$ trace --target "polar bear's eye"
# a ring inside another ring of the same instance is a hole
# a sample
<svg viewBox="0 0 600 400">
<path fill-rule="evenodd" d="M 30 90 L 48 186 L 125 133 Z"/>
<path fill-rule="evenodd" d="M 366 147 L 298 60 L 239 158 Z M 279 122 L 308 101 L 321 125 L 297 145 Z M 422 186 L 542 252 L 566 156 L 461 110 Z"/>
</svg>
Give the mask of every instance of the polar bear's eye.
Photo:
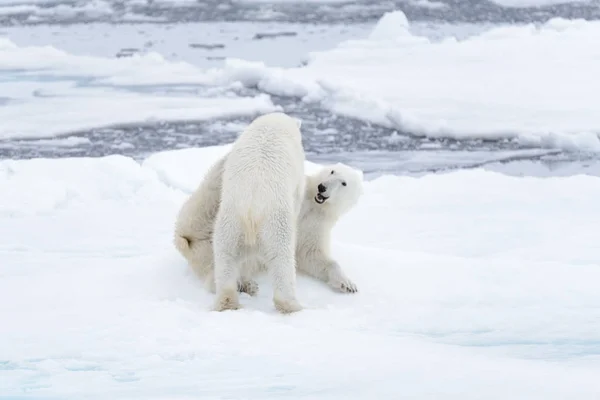
<svg viewBox="0 0 600 400">
<path fill-rule="evenodd" d="M 334 170 L 333 171 L 332 169 L 331 174 L 334 174 Z"/>
<path fill-rule="evenodd" d="M 347 183 L 346 182 L 342 182 L 343 187 L 344 186 L 347 186 Z"/>
</svg>

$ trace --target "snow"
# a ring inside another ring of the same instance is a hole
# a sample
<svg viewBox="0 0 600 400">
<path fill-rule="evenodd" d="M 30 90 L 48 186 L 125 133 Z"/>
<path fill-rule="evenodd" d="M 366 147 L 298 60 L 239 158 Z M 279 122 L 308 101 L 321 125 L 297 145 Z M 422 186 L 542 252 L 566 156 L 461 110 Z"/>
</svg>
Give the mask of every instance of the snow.
<svg viewBox="0 0 600 400">
<path fill-rule="evenodd" d="M 64 28 L 39 27 L 27 36 L 22 28 L 8 29 L 8 38 L 0 38 L 0 68 L 8 78 L 0 81 L 0 90 L 7 105 L 0 112 L 2 118 L 11 123 L 0 126 L 0 137 L 44 137 L 86 128 L 151 119 L 203 119 L 222 116 L 249 115 L 276 108 L 268 96 L 238 96 L 242 84 L 273 95 L 298 97 L 307 102 L 316 102 L 336 113 L 380 124 L 419 136 L 486 139 L 513 139 L 528 145 L 573 150 L 598 151 L 600 117 L 593 107 L 593 97 L 600 87 L 595 75 L 599 62 L 598 51 L 587 39 L 597 34 L 600 23 L 554 19 L 539 27 L 533 25 L 498 27 L 481 32 L 454 30 L 458 39 L 433 33 L 431 27 L 411 25 L 401 11 L 385 14 L 368 34 L 364 25 L 345 31 L 340 27 L 317 30 L 288 26 L 299 36 L 262 40 L 251 40 L 258 33 L 287 31 L 286 25 L 271 24 L 257 25 L 248 31 L 228 25 L 221 28 L 216 24 L 181 24 L 172 29 L 131 26 L 122 26 L 109 29 L 104 25 L 80 26 L 76 35 Z M 199 42 L 196 33 L 199 28 L 208 33 L 201 43 L 224 45 L 220 50 L 190 50 L 190 44 Z M 319 41 L 320 51 L 311 53 L 308 66 L 297 67 L 305 51 Z M 130 44 L 139 51 L 129 57 L 113 58 L 118 49 Z M 202 111 L 207 103 L 214 101 L 224 113 Z M 110 106 L 115 96 L 129 102 L 131 107 Z M 61 114 L 60 123 L 49 124 L 45 115 Z M 100 42 L 99 37 L 111 45 L 87 46 L 88 41 Z M 64 45 L 68 50 L 42 44 L 49 42 Z M 132 42 L 122 43 L 117 37 L 126 37 Z M 334 39 L 345 40 L 334 47 Z M 208 68 L 206 58 L 213 58 Z M 82 109 L 82 114 L 68 111 Z"/>
<path fill-rule="evenodd" d="M 73 56 L 93 56 L 105 58 L 112 58 L 124 48 L 135 49 L 143 53 L 152 51 L 171 61 L 184 61 L 198 67 L 205 68 L 222 66 L 222 57 L 235 57 L 250 61 L 263 61 L 270 66 L 293 67 L 299 65 L 309 51 L 330 49 L 343 40 L 362 37 L 372 29 L 372 24 L 354 24 L 350 26 L 339 24 L 316 26 L 293 23 L 276 23 L 214 22 L 186 23 L 180 22 L 174 25 L 158 24 L 116 24 L 98 23 L 62 26 L 52 25 L 19 26 L 7 27 L 0 32 L 15 44 L 30 51 L 40 46 L 51 46 Z M 294 32 L 297 36 L 282 36 L 270 38 L 266 40 L 255 40 L 256 34 L 286 32 Z M 219 45 L 223 46 L 210 49 L 198 47 L 198 45 Z M 454 26 L 445 26 L 443 31 L 450 30 Z M 70 62 L 77 63 L 76 59 L 70 58 Z M 201 30 L 202 36 L 197 35 Z"/>
<path fill-rule="evenodd" d="M 80 130 L 117 124 L 163 120 L 191 119 L 196 120 L 236 116 L 248 116 L 278 109 L 267 95 L 239 95 L 242 84 L 234 82 L 236 71 L 227 76 L 219 66 L 223 61 L 206 61 L 210 57 L 223 57 L 231 54 L 251 60 L 263 59 L 286 66 L 298 65 L 309 48 L 328 48 L 357 31 L 367 32 L 363 25 L 348 30 L 340 25 L 323 29 L 279 24 L 182 24 L 174 26 L 120 25 L 95 24 L 72 27 L 40 26 L 33 28 L 12 27 L 4 30 L 5 37 L 0 37 L 0 102 L 0 138 L 31 137 L 47 137 Z M 275 32 L 290 29 L 297 31 L 298 37 L 263 40 L 251 40 L 259 32 Z M 190 48 L 193 43 L 223 44 L 226 48 L 209 51 Z M 122 48 L 133 48 L 139 51 L 129 57 L 114 58 Z M 198 30 L 205 33 L 201 39 L 197 34 Z"/>
<path fill-rule="evenodd" d="M 81 77 L 109 77 L 132 76 L 137 72 L 142 73 L 149 69 L 158 75 L 156 79 L 161 83 L 160 78 L 163 75 L 169 76 L 198 74 L 198 69 L 189 63 L 166 60 L 161 54 L 152 51 L 123 58 L 111 58 L 83 55 L 76 56 L 50 46 L 30 46 L 20 47 L 8 39 L 0 38 L 0 69 L 5 70 L 23 70 L 30 73 L 35 69 L 42 70 L 48 75 L 60 76 L 65 75 Z M 192 81 L 189 83 L 206 83 L 201 81 Z"/>
<path fill-rule="evenodd" d="M 600 88 L 596 73 L 600 68 L 600 49 L 588 40 L 600 32 L 600 22 L 594 21 L 553 19 L 538 27 L 532 25 L 497 27 L 455 39 L 449 37 L 434 39 L 417 33 L 401 11 L 385 14 L 372 30 L 361 39 L 344 40 L 333 48 L 311 53 L 308 66 L 271 65 L 260 60 L 267 45 L 252 58 L 250 52 L 234 54 L 227 50 L 218 54 L 227 58 L 221 65 L 204 68 L 194 59 L 174 60 L 160 53 L 168 48 L 146 49 L 130 57 L 114 58 L 79 52 L 75 54 L 41 44 L 48 35 L 40 35 L 35 45 L 18 45 L 9 39 L 0 39 L 0 68 L 10 78 L 0 81 L 0 91 L 11 100 L 0 111 L 2 119 L 10 123 L 0 126 L 0 137 L 52 136 L 61 132 L 148 118 L 163 119 L 219 117 L 218 109 L 204 113 L 207 102 L 216 100 L 225 115 L 247 115 L 276 108 L 269 97 L 241 97 L 236 94 L 240 84 L 274 95 L 298 97 L 307 102 L 318 102 L 335 113 L 372 122 L 419 136 L 496 140 L 511 139 L 528 145 L 571 150 L 600 151 L 600 114 L 596 112 L 594 99 Z M 108 104 L 118 95 L 140 114 L 116 111 Z M 190 86 L 190 93 L 165 91 L 164 86 Z M 49 126 L 45 116 L 60 112 L 60 123 Z M 296 39 L 282 38 L 275 41 L 283 49 Z M 71 108 L 86 111 L 80 116 L 67 112 Z M 318 37 L 309 35 L 306 49 Z M 272 26 L 261 31 L 279 31 L 280 27 Z M 192 32 L 194 25 L 179 30 Z"/>
<path fill-rule="evenodd" d="M 399 37 L 409 35 L 410 37 L 409 28 L 409 22 L 403 12 L 396 12 L 394 13 L 385 13 L 374 27 L 369 36 L 369 39 L 373 41 L 380 41 L 395 37 Z"/>
<path fill-rule="evenodd" d="M 8 6 L 0 6 L 0 16 L 3 15 L 14 15 L 24 13 L 31 12 L 39 10 L 39 7 L 32 5 L 12 5 Z M 1 1 L 0 4 L 2 4 Z"/>
<path fill-rule="evenodd" d="M 106 58 L 91 56 L 75 56 L 49 46 L 19 47 L 9 40 L 0 38 L 0 71 L 4 71 L 6 78 L 0 81 L 0 93 L 8 97 L 7 103 L 0 109 L 0 138 L 17 137 L 44 137 L 109 125 L 146 122 L 156 120 L 205 120 L 223 117 L 254 115 L 279 109 L 272 102 L 268 95 L 240 96 L 235 93 L 235 85 L 224 85 L 217 88 L 200 87 L 189 91 L 156 90 L 148 92 L 127 90 L 126 85 L 153 86 L 158 84 L 183 83 L 199 85 L 212 82 L 211 76 L 188 63 L 167 61 L 158 53 L 150 52 L 126 58 Z"/>
<path fill-rule="evenodd" d="M 442 2 L 427 0 L 410 0 L 409 3 L 413 6 L 422 7 L 420 8 L 437 9 L 441 9 L 448 8 L 448 4 Z"/>
<path fill-rule="evenodd" d="M 588 39 L 600 34 L 600 22 L 554 19 L 542 25 L 454 29 L 452 36 L 436 25 L 412 23 L 399 11 L 385 14 L 376 25 L 306 27 L 294 24 L 154 24 L 4 27 L 0 36 L 0 138 L 41 138 L 26 145 L 74 147 L 91 139 L 57 135 L 114 124 L 137 124 L 159 120 L 201 120 L 234 133 L 244 126 L 227 120 L 280 109 L 271 95 L 294 97 L 341 114 L 421 136 L 505 140 L 540 148 L 495 151 L 483 162 L 471 151 L 352 152 L 335 155 L 370 172 L 359 204 L 333 231 L 333 254 L 361 290 L 357 295 L 341 295 L 307 277 L 298 277 L 298 293 L 305 311 L 282 317 L 272 309 L 270 280 L 261 276 L 259 297 L 242 296 L 243 310 L 224 313 L 209 312 L 213 298 L 189 270 L 171 243 L 174 219 L 180 205 L 216 159 L 228 151 L 228 146 L 160 152 L 139 162 L 125 156 L 0 161 L 0 397 L 119 399 L 261 398 L 362 399 L 595 399 L 600 391 L 600 308 L 597 230 L 600 221 L 598 163 L 541 166 L 528 159 L 553 153 L 555 149 L 600 151 L 600 115 L 596 111 L 600 50 Z M 0 15 L 36 14 L 29 18 L 49 16 L 113 15 L 113 3 L 100 0 L 39 6 L 47 1 L 0 0 Z M 480 168 L 415 177 L 386 175 L 386 171 L 410 171 L 441 163 Z M 448 7 L 434 0 L 410 0 L 410 5 L 428 8 Z M 496 1 L 507 6 L 542 5 L 555 1 Z M 256 34 L 294 31 L 297 35 L 255 40 Z M 114 57 L 122 48 L 136 48 L 131 57 Z M 330 154 L 318 154 L 311 161 L 327 163 Z M 173 6 L 191 4 L 186 0 L 163 0 Z M 552 178 L 522 177 L 524 170 Z M 327 5 L 344 0 L 310 0 Z M 381 140 L 404 140 L 397 133 Z M 299 67 L 311 48 L 308 65 Z M 221 45 L 209 50 L 192 45 Z M 320 167 L 307 161 L 308 172 Z"/>
<path fill-rule="evenodd" d="M 4 396 L 107 399 L 269 398 L 356 399 L 374 398 L 517 399 L 594 399 L 598 394 L 600 307 L 597 235 L 600 180 L 580 174 L 563 178 L 517 178 L 478 169 L 414 178 L 387 175 L 365 183 L 365 193 L 358 206 L 340 221 L 333 233 L 333 254 L 361 289 L 357 295 L 341 295 L 306 277 L 299 277 L 298 294 L 306 309 L 298 314 L 281 316 L 272 309 L 270 280 L 260 276 L 261 291 L 256 299 L 242 295 L 243 310 L 218 314 L 209 311 L 213 297 L 193 275 L 171 244 L 174 219 L 179 206 L 199 182 L 209 166 L 229 149 L 225 146 L 156 153 L 140 163 L 125 157 L 0 160 L 0 302 L 0 392 Z M 308 163 L 310 171 L 319 166 Z"/>
<path fill-rule="evenodd" d="M 87 1 L 81 5 L 63 4 L 53 4 L 58 2 L 50 0 L 48 1 L 35 1 L 27 1 L 28 4 L 17 4 L 23 1 L 11 1 L 4 5 L 0 0 L 0 15 L 15 15 L 31 13 L 32 14 L 28 19 L 33 22 L 38 19 L 51 16 L 55 17 L 72 18 L 84 15 L 88 17 L 92 17 L 109 16 L 115 13 L 108 1 L 96 0 Z M 46 3 L 41 7 L 36 5 Z"/>
<path fill-rule="evenodd" d="M 221 117 L 252 115 L 279 109 L 273 105 L 268 96 L 260 95 L 251 98 L 235 97 L 196 98 L 189 96 L 168 96 L 128 94 L 116 90 L 98 89 L 85 90 L 78 88 L 73 90 L 59 91 L 48 91 L 47 96 L 53 97 L 51 102 L 44 99 L 39 99 L 34 95 L 24 103 L 10 103 L 0 109 L 0 119 L 8 122 L 1 124 L 0 137 L 37 137 L 50 136 L 117 124 L 137 124 L 159 120 L 206 120 Z"/>
<path fill-rule="evenodd" d="M 595 151 L 599 150 L 600 114 L 596 112 L 594 99 L 600 88 L 597 72 L 600 68 L 600 49 L 588 40 L 600 33 L 600 22 L 594 21 L 552 19 L 538 28 L 533 25 L 498 27 L 460 41 L 452 38 L 436 41 L 410 33 L 405 15 L 398 11 L 384 15 L 367 39 L 345 41 L 332 50 L 312 53 L 307 67 L 284 69 L 229 59 L 229 66 L 253 72 L 246 83 L 273 94 L 292 93 L 306 101 L 318 101 L 336 113 L 399 129 L 420 136 L 436 137 L 496 139 L 507 138 L 524 140 L 538 144 L 553 143 L 560 148 L 575 148 Z"/>
</svg>

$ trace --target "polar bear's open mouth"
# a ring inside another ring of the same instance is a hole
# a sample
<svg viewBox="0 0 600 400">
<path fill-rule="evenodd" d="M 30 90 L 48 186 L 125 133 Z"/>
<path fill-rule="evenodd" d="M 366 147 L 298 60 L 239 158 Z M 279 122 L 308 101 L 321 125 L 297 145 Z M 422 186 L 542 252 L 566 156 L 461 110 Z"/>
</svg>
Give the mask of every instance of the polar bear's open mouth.
<svg viewBox="0 0 600 400">
<path fill-rule="evenodd" d="M 320 193 L 317 193 L 317 194 L 314 199 L 318 204 L 322 204 L 329 198 L 324 196 Z"/>
</svg>

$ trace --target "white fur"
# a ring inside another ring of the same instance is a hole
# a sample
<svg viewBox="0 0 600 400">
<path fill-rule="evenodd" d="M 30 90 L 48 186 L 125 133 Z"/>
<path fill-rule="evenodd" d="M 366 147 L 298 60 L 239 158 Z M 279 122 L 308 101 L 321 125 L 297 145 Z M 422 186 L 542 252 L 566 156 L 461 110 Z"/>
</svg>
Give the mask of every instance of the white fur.
<svg viewBox="0 0 600 400">
<path fill-rule="evenodd" d="M 213 233 L 215 220 L 220 204 L 224 162 L 225 162 L 226 156 L 218 160 L 208 171 L 199 186 L 183 204 L 178 214 L 175 226 L 174 242 L 175 246 L 188 262 L 191 268 L 205 283 L 206 287 L 211 293 L 215 292 L 213 244 Z M 258 290 L 256 282 L 243 275 L 238 282 L 238 290 L 254 296 Z"/>
<path fill-rule="evenodd" d="M 357 291 L 356 285 L 345 275 L 336 261 L 331 258 L 330 249 L 330 233 L 338 219 L 355 205 L 362 193 L 362 173 L 348 166 L 340 163 L 323 167 L 318 173 L 307 177 L 304 197 L 297 225 L 296 264 L 300 271 L 326 282 L 335 290 L 352 293 Z M 214 286 L 211 238 L 216 210 L 219 206 L 222 168 L 226 155 L 211 168 L 198 188 L 183 206 L 179 214 L 176 226 L 175 242 L 178 249 L 195 271 L 202 271 L 198 274 L 204 278 L 208 288 L 214 292 Z M 261 265 L 247 264 L 241 271 L 245 274 L 238 280 L 238 290 L 254 296 L 258 290 L 258 284 L 249 277 L 259 269 Z M 324 192 L 329 198 L 324 204 L 318 204 L 315 200 L 319 184 L 323 184 L 328 189 Z M 340 184 L 346 181 L 346 187 Z"/>
<path fill-rule="evenodd" d="M 219 207 L 221 195 L 222 179 L 225 157 L 223 157 L 210 168 L 199 186 L 186 201 L 182 206 L 178 214 L 175 226 L 174 244 L 178 251 L 186 258 L 192 269 L 207 284 L 207 289 L 214 293 L 213 238 L 214 223 Z"/>
<path fill-rule="evenodd" d="M 344 292 L 357 292 L 357 287 L 344 273 L 338 263 L 332 259 L 330 251 L 330 243 L 331 231 L 340 217 L 350 210 L 358 201 L 363 192 L 362 179 L 362 173 L 344 164 L 339 163 L 325 167 L 315 175 L 307 177 L 306 191 L 298 223 L 299 238 L 296 250 L 297 267 L 300 271 L 326 282 L 334 289 Z M 321 193 L 329 198 L 322 204 L 317 203 L 315 198 L 319 192 L 318 188 L 320 184 L 327 189 Z"/>
<path fill-rule="evenodd" d="M 298 311 L 302 308 L 296 298 L 295 282 L 296 278 L 295 263 L 296 224 L 304 192 L 304 164 L 305 158 L 298 121 L 282 113 L 271 113 L 256 118 L 237 139 L 224 163 L 221 202 L 214 225 L 213 243 L 216 297 L 214 309 L 218 311 L 240 308 L 237 290 L 245 259 L 249 256 L 254 256 L 265 265 L 271 276 L 274 289 L 273 300 L 278 311 L 285 313 Z"/>
</svg>

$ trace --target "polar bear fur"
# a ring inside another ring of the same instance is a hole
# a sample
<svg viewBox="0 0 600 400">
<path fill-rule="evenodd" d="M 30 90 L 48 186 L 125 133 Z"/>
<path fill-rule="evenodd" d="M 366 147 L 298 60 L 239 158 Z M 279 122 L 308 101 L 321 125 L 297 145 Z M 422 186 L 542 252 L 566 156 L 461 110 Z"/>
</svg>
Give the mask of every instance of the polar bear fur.
<svg viewBox="0 0 600 400">
<path fill-rule="evenodd" d="M 224 162 L 228 156 L 224 156 L 211 166 L 198 187 L 183 204 L 178 213 L 175 226 L 174 244 L 178 251 L 184 256 L 191 268 L 204 282 L 206 289 L 215 294 L 213 244 L 213 233 L 215 220 L 220 204 Z M 238 283 L 238 290 L 253 295 L 257 292 L 258 288 L 254 281 L 241 277 Z"/>
<path fill-rule="evenodd" d="M 219 207 L 221 192 L 223 168 L 226 157 L 223 157 L 210 167 L 199 186 L 183 204 L 180 209 L 176 220 L 174 242 L 176 248 L 187 260 L 191 268 L 207 284 L 207 289 L 214 293 L 213 239 L 212 239 L 214 223 Z"/>
<path fill-rule="evenodd" d="M 216 216 L 213 235 L 214 271 L 216 295 L 214 310 L 239 309 L 238 282 L 244 269 L 242 263 L 249 257 L 256 258 L 266 266 L 273 283 L 273 299 L 276 309 L 283 313 L 297 312 L 302 308 L 296 297 L 296 272 L 295 260 L 296 224 L 304 194 L 304 164 L 305 158 L 299 121 L 283 113 L 276 112 L 260 116 L 250 123 L 233 144 L 232 148 L 224 163 L 220 205 Z"/>
<path fill-rule="evenodd" d="M 325 166 L 314 175 L 306 176 L 305 192 L 297 227 L 296 264 L 299 271 L 323 281 L 337 291 L 352 293 L 358 290 L 355 284 L 346 276 L 337 262 L 330 255 L 330 241 L 331 231 L 339 219 L 356 204 L 362 194 L 362 173 L 344 164 L 337 164 Z M 209 291 L 215 293 L 212 241 L 212 234 L 215 216 L 219 206 L 223 167 L 227 154 L 212 166 L 197 189 L 182 206 L 177 219 L 175 231 L 175 246 L 188 262 L 191 267 L 204 281 Z M 247 262 L 238 281 L 238 291 L 254 295 L 258 290 L 258 284 L 250 277 L 265 267 Z"/>
<path fill-rule="evenodd" d="M 362 173 L 341 163 L 323 167 L 317 174 L 306 177 L 305 195 L 298 221 L 298 238 L 296 250 L 296 257 L 298 270 L 325 282 L 334 289 L 343 292 L 357 292 L 357 287 L 344 273 L 340 266 L 331 256 L 330 250 L 331 244 L 331 232 L 338 220 L 342 216 L 355 206 L 363 192 L 362 179 Z"/>
</svg>

